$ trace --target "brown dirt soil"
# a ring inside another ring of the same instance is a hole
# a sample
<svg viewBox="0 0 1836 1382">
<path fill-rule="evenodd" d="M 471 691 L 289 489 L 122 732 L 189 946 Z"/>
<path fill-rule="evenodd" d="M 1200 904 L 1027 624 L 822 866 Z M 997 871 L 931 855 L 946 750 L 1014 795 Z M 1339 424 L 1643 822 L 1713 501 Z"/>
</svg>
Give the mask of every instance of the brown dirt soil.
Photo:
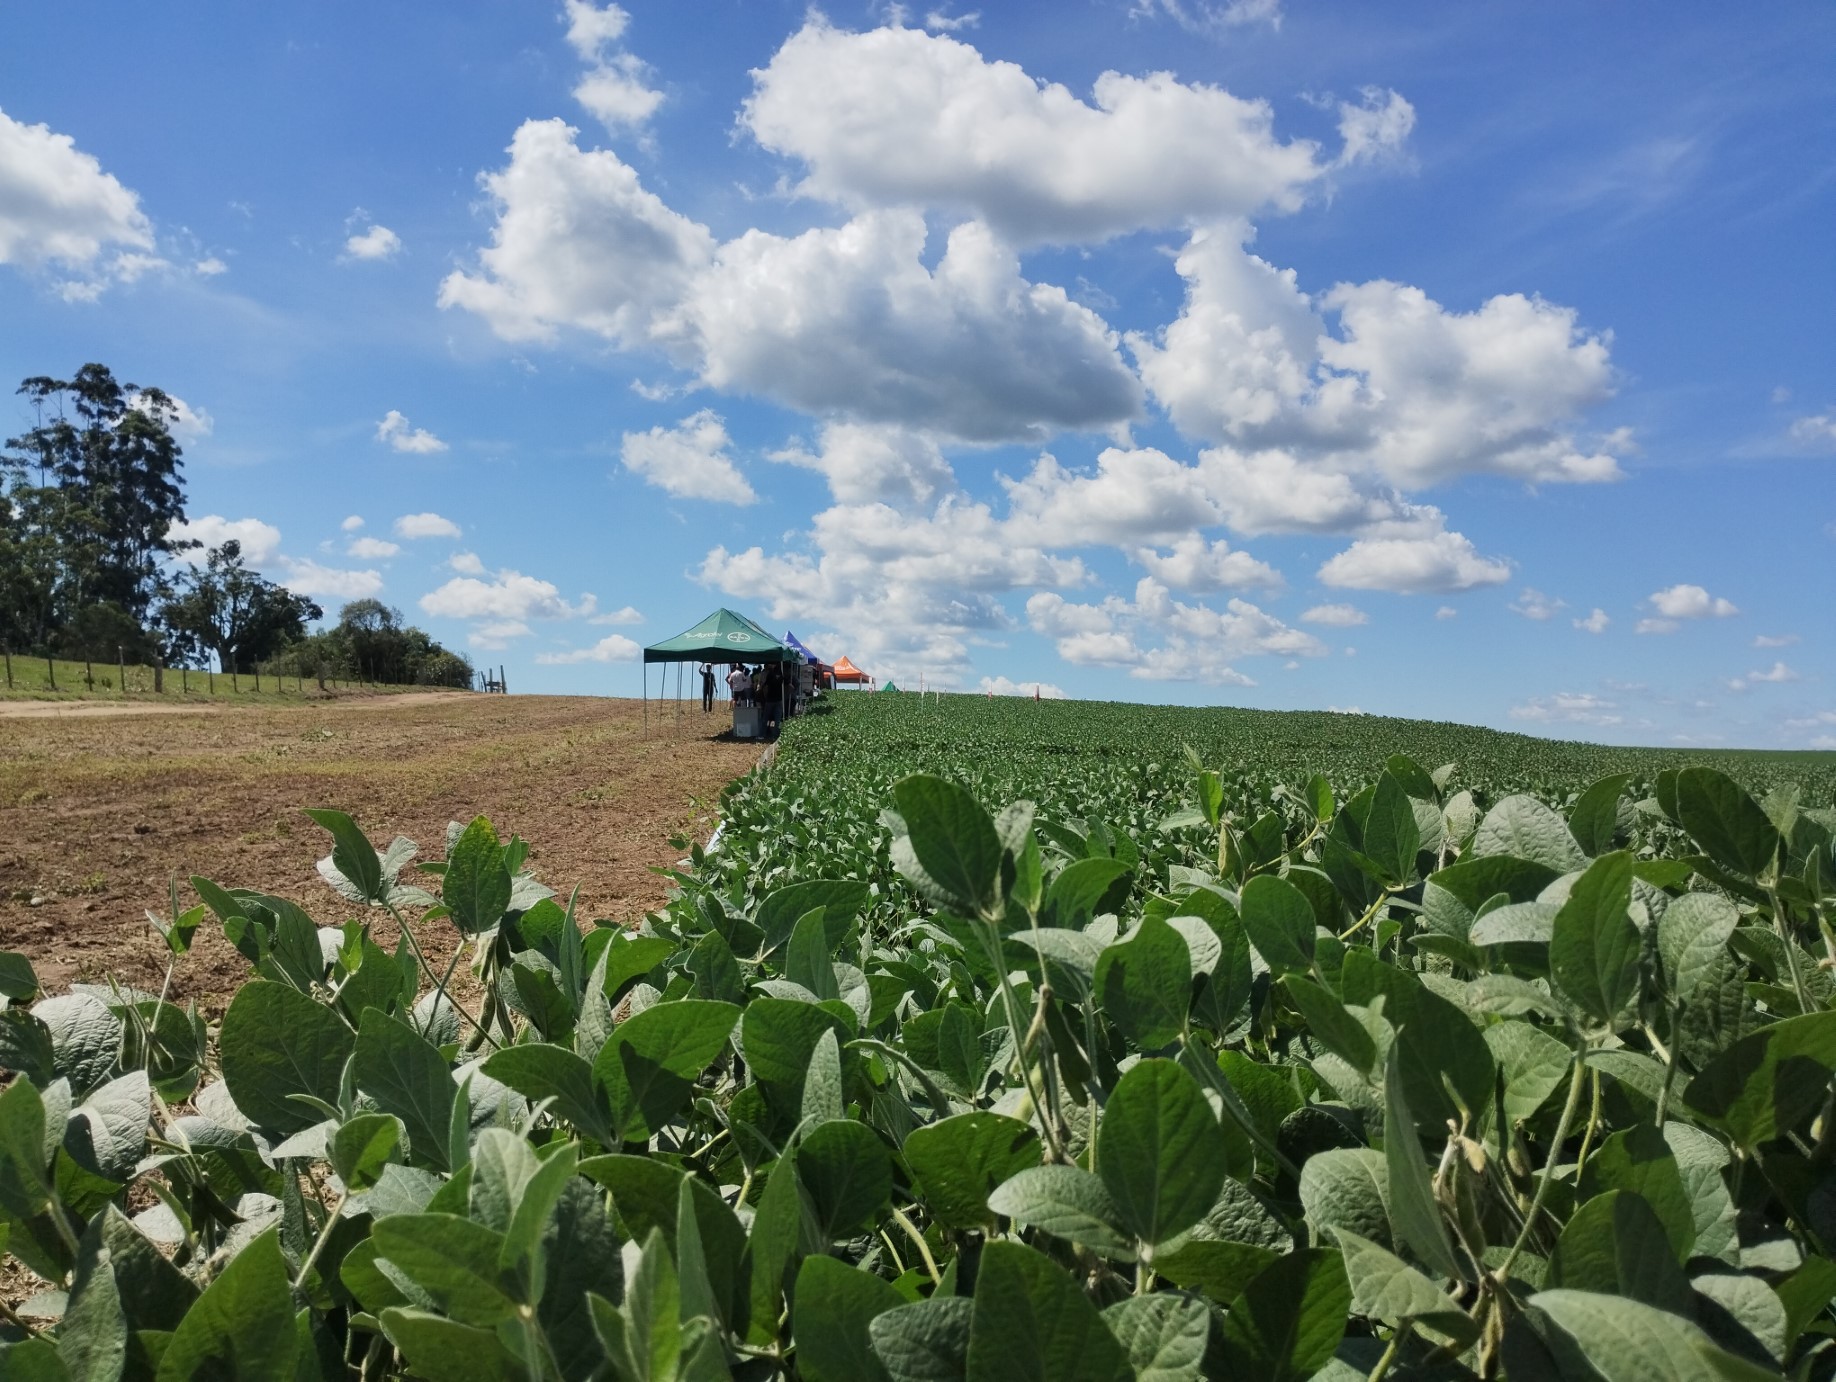
<svg viewBox="0 0 1836 1382">
<path fill-rule="evenodd" d="M 240 706 L 152 716 L 80 714 L 0 718 L 0 947 L 27 954 L 47 991 L 112 974 L 123 983 L 157 991 L 164 972 L 164 952 L 143 913 L 169 914 L 171 879 L 178 877 L 183 906 L 197 900 L 184 880 L 194 874 L 291 898 L 322 924 L 340 924 L 355 915 L 315 874 L 316 859 L 329 852 L 329 838 L 299 813 L 305 806 L 347 810 L 381 847 L 399 833 L 421 844 L 421 860 L 441 857 L 447 823 L 486 814 L 504 837 L 524 835 L 536 876 L 565 894 L 577 882 L 581 917 L 632 920 L 663 902 L 669 884 L 651 869 L 680 859 L 670 835 L 711 831 L 721 787 L 756 763 L 758 747 L 714 737 L 724 718 L 671 714 L 645 736 L 640 703 L 608 699 L 458 694 L 337 700 L 279 707 Z M 211 920 L 177 969 L 172 992 L 216 1013 L 250 970 Z M 431 959 L 451 956 L 453 928 L 437 922 L 415 929 Z M 396 932 L 385 913 L 371 912 L 375 938 L 393 948 Z"/>
</svg>

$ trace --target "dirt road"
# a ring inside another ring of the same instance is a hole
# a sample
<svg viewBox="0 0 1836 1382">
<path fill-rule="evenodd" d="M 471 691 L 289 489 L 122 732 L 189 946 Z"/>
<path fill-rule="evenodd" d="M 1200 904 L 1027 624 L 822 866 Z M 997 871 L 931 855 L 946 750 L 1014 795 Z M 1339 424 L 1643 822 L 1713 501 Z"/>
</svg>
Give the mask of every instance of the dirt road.
<svg viewBox="0 0 1836 1382">
<path fill-rule="evenodd" d="M 164 962 L 144 909 L 168 912 L 170 880 L 178 877 L 185 905 L 195 900 L 184 880 L 195 874 L 292 898 L 324 925 L 348 920 L 352 912 L 315 875 L 315 861 L 329 850 L 328 838 L 300 814 L 301 807 L 330 806 L 349 811 L 380 846 L 399 833 L 421 843 L 421 859 L 441 856 L 447 822 L 486 814 L 506 839 L 514 831 L 529 840 L 537 876 L 564 892 L 578 882 L 582 916 L 632 919 L 662 902 L 667 883 L 650 869 L 681 857 L 668 838 L 681 830 L 711 830 L 721 787 L 756 762 L 757 747 L 713 739 L 721 717 L 686 716 L 644 735 L 640 703 L 606 699 L 419 693 L 281 707 L 159 708 L 160 714 L 102 714 L 94 702 L 55 703 L 60 714 L 31 714 L 0 706 L 0 948 L 24 951 L 51 988 L 112 973 L 124 982 L 157 989 Z M 179 970 L 174 992 L 217 1006 L 249 970 L 211 922 Z M 421 935 L 429 950 L 451 952 L 445 928 L 435 922 Z M 381 917 L 376 938 L 392 946 L 392 927 Z"/>
</svg>

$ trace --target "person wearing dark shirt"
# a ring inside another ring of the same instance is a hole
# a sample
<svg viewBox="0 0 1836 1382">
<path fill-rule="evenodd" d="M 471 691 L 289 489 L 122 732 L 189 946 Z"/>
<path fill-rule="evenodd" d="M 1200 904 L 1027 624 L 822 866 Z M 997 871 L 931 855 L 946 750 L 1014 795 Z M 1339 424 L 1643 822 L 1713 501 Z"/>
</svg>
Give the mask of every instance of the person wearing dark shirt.
<svg viewBox="0 0 1836 1382">
<path fill-rule="evenodd" d="M 712 665 L 708 663 L 703 663 L 700 668 L 702 701 L 704 713 L 711 713 L 715 694 L 715 677 Z"/>
</svg>

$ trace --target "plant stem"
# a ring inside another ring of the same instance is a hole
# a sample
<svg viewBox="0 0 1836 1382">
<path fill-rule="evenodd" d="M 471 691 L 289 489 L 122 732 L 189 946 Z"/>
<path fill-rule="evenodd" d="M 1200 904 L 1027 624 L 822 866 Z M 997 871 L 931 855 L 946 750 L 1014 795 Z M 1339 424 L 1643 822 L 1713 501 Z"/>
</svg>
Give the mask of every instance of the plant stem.
<svg viewBox="0 0 1836 1382">
<path fill-rule="evenodd" d="M 421 969 L 434 984 L 439 997 L 470 1023 L 477 1033 L 495 1049 L 499 1044 L 465 1008 L 453 1000 L 444 981 L 435 974 L 411 926 L 394 905 L 385 901 L 383 905 L 397 924 L 401 934 L 406 937 Z"/>
<path fill-rule="evenodd" d="M 325 1221 L 308 1255 L 302 1264 L 293 1284 L 295 1293 L 303 1291 L 306 1281 L 323 1250 L 349 1196 L 345 1193 L 340 1193 L 336 1201 L 329 1211 Z"/>
<path fill-rule="evenodd" d="M 1339 940 L 1344 941 L 1359 932 L 1372 920 L 1380 908 L 1384 906 L 1392 897 L 1392 890 L 1386 887 L 1379 896 L 1356 922 L 1339 936 Z"/>
<path fill-rule="evenodd" d="M 1601 1093 L 1600 1076 L 1597 1069 L 1592 1069 L 1590 1079 L 1592 1094 L 1590 1113 L 1576 1164 L 1576 1178 L 1578 1184 L 1581 1173 L 1585 1166 L 1591 1145 L 1599 1122 L 1601 1111 Z"/>
<path fill-rule="evenodd" d="M 20 1316 L 4 1301 L 0 1299 L 0 1319 L 4 1319 L 9 1324 L 25 1333 L 29 1337 L 37 1337 L 40 1332 Z"/>
<path fill-rule="evenodd" d="M 1775 931 L 1784 946 L 1795 992 L 1800 1005 L 1800 1012 L 1807 1015 L 1820 1009 L 1813 1005 L 1800 966 L 1797 947 L 1786 924 L 1785 912 L 1776 889 L 1768 887 L 1767 892 Z"/>
<path fill-rule="evenodd" d="M 1584 1073 L 1587 1068 L 1578 1051 L 1573 1062 L 1569 1093 L 1544 1165 L 1539 1183 L 1522 1228 L 1502 1263 L 1492 1274 L 1501 1285 L 1507 1280 L 1510 1267 L 1524 1247 L 1534 1227 L 1548 1193 L 1555 1162 L 1567 1137 L 1579 1105 Z"/>
<path fill-rule="evenodd" d="M 917 1248 L 935 1287 L 941 1285 L 941 1275 L 926 1241 L 921 1233 L 903 1210 L 896 1207 L 892 1210 L 894 1218 Z"/>
<path fill-rule="evenodd" d="M 1413 1320 L 1407 1319 L 1393 1331 L 1386 1349 L 1368 1376 L 1367 1382 L 1381 1382 L 1386 1377 L 1398 1354 L 1401 1346 L 1413 1330 Z"/>
</svg>

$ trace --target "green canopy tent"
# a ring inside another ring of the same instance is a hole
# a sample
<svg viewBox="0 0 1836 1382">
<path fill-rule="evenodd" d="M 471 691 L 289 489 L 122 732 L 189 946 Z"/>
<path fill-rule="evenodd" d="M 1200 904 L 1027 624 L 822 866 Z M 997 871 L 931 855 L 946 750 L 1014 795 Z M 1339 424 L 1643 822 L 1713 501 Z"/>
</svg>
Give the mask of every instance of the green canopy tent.
<svg viewBox="0 0 1836 1382">
<path fill-rule="evenodd" d="M 680 664 L 689 662 L 802 663 L 801 654 L 765 631 L 761 625 L 730 609 L 720 608 L 694 625 L 689 630 L 643 649 L 645 722 L 648 716 L 648 666 L 653 663 L 678 664 L 678 700 L 681 692 Z M 667 665 L 659 696 L 666 690 Z"/>
</svg>

